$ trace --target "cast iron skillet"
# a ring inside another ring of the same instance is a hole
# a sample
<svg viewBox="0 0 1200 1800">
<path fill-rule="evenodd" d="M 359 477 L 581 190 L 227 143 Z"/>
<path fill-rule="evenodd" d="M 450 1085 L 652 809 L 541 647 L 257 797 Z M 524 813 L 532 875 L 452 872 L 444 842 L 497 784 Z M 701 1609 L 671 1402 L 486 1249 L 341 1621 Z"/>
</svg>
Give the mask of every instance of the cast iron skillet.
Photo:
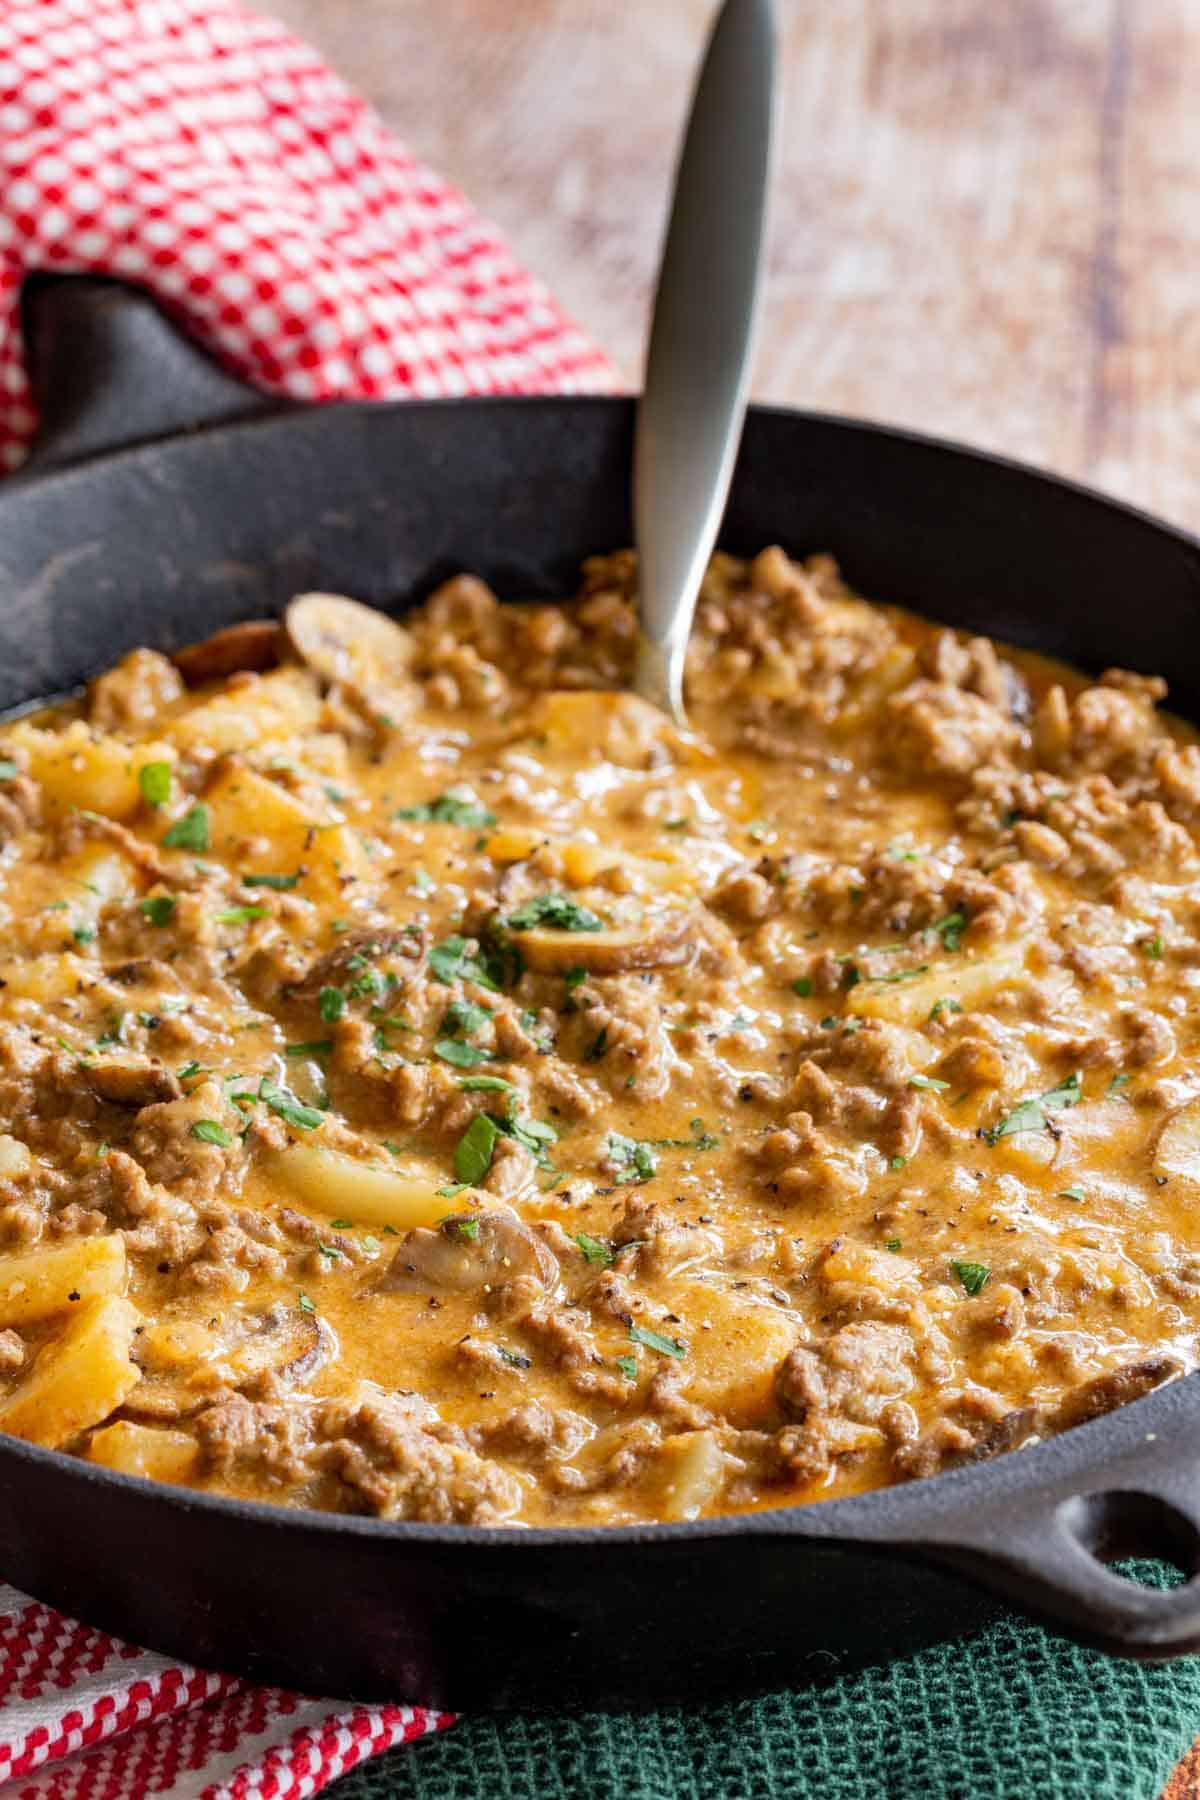
<svg viewBox="0 0 1200 1800">
<path fill-rule="evenodd" d="M 20 1587 L 96 1625 L 196 1662 L 318 1693 L 472 1706 L 627 1703 L 791 1682 L 977 1627 L 999 1598 L 1046 1617 L 1084 1641 L 1145 1659 L 1200 1650 L 1200 1381 L 1194 1376 L 1052 1442 L 936 1479 L 822 1505 L 651 1529 L 503 1531 L 394 1524 L 226 1501 L 144 1483 L 0 1437 L 0 1571 Z M 320 586 L 400 608 L 450 571 L 472 568 L 509 595 L 568 593 L 583 555 L 627 543 L 631 403 L 612 399 L 517 400 L 285 409 L 250 395 L 177 338 L 147 301 L 121 288 L 68 279 L 42 288 L 31 310 L 47 424 L 30 472 L 0 487 L 0 707 L 70 688 L 140 642 L 171 648 Z M 861 591 L 1098 668 L 1114 663 L 1171 675 L 1176 704 L 1200 717 L 1200 545 L 1185 534 L 1069 484 L 1001 460 L 880 427 L 794 412 L 751 411 L 722 542 L 744 553 L 778 540 L 797 553 L 830 548 Z M 1150 1590 L 1114 1575 L 1105 1563 L 1129 1552 L 1167 1556 L 1188 1578 L 1172 1591 Z"/>
</svg>

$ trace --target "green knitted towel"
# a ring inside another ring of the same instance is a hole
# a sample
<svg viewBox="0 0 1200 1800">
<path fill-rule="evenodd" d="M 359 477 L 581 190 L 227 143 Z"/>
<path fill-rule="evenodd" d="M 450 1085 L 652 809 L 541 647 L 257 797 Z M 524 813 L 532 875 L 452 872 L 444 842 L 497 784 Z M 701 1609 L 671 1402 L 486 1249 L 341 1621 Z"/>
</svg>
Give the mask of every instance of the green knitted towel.
<svg viewBox="0 0 1200 1800">
<path fill-rule="evenodd" d="M 468 1716 L 439 1736 L 399 1750 L 353 1773 L 329 1791 L 336 1800 L 1153 1800 L 1200 1729 L 1200 1656 L 1155 1668 L 1084 1650 L 1020 1618 L 1005 1616 L 974 1638 L 842 1677 L 831 1686 L 699 1709 L 669 1708 L 651 1715 L 615 1714 Z M 1165 1570 L 1137 1565 L 1138 1575 L 1158 1586 L 1172 1579 Z"/>
</svg>

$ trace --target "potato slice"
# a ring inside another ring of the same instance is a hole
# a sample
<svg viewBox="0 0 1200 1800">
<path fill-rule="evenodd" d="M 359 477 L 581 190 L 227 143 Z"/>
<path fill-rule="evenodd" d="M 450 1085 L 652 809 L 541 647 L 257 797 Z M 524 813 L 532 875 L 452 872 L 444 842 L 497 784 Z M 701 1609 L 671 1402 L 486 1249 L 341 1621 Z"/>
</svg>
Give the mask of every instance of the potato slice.
<svg viewBox="0 0 1200 1800">
<path fill-rule="evenodd" d="M 858 1015 L 916 1027 L 927 1021 L 939 1001 L 953 1001 L 964 1011 L 987 1000 L 1006 983 L 1017 978 L 1023 970 L 1027 946 L 1023 940 L 976 957 L 963 954 L 955 959 L 930 964 L 928 970 L 908 980 L 861 981 L 849 994 L 846 1010 Z M 922 959 L 914 954 L 914 962 L 918 967 Z"/>
<path fill-rule="evenodd" d="M 179 715 L 170 725 L 169 737 L 185 752 L 203 750 L 219 754 L 245 751 L 261 743 L 304 736 L 319 729 L 322 700 L 310 675 L 302 668 L 287 666 L 273 670 L 231 692 L 220 691 Z"/>
<path fill-rule="evenodd" d="M 1154 1171 L 1163 1176 L 1181 1178 L 1192 1183 L 1200 1183 L 1200 1096 L 1188 1101 L 1169 1115 L 1159 1134 L 1154 1155 Z"/>
<path fill-rule="evenodd" d="M 127 1277 L 127 1263 L 124 1236 L 115 1232 L 102 1236 L 86 1237 L 0 1259 L 0 1328 L 24 1327 L 100 1296 L 124 1293 Z"/>
<path fill-rule="evenodd" d="M 295 597 L 287 608 L 285 619 L 287 638 L 299 659 L 328 683 L 355 688 L 367 695 L 393 690 L 407 682 L 416 650 L 411 634 L 386 614 L 345 596 L 312 591 Z"/>
<path fill-rule="evenodd" d="M 648 1479 L 657 1497 L 661 1517 L 672 1520 L 691 1520 L 699 1516 L 717 1497 L 724 1483 L 725 1469 L 724 1459 L 715 1438 L 710 1431 L 681 1432 L 667 1440 L 652 1463 Z"/>
<path fill-rule="evenodd" d="M 263 1160 L 263 1171 L 294 1200 L 322 1215 L 350 1219 L 356 1225 L 390 1226 L 399 1231 L 433 1225 L 464 1203 L 461 1194 L 452 1201 L 437 1192 L 438 1182 L 426 1174 L 401 1168 L 389 1169 L 365 1163 L 338 1151 L 315 1145 L 295 1143 Z"/>
<path fill-rule="evenodd" d="M 194 1473 L 199 1460 L 199 1449 L 195 1439 L 183 1431 L 150 1427 L 125 1420 L 120 1420 L 95 1432 L 89 1445 L 88 1456 L 90 1460 L 118 1472 L 166 1482 L 186 1483 Z"/>
<path fill-rule="evenodd" d="M 684 1391 L 690 1399 L 738 1425 L 752 1426 L 773 1407 L 775 1372 L 796 1341 L 798 1322 L 778 1307 L 745 1291 L 736 1292 L 695 1281 L 682 1281 L 671 1288 L 669 1308 L 683 1320 L 683 1325 L 662 1327 L 686 1340 L 688 1354 L 678 1363 Z"/>
<path fill-rule="evenodd" d="M 193 687 L 246 670 L 262 672 L 275 667 L 279 663 L 283 639 L 278 620 L 254 620 L 235 624 L 217 632 L 204 640 L 177 651 L 171 659 L 188 687 Z"/>
<path fill-rule="evenodd" d="M 49 731 L 20 723 L 9 731 L 9 738 L 28 753 L 30 775 L 41 784 L 44 814 L 51 822 L 82 808 L 119 821 L 131 817 L 142 804 L 139 776 L 142 766 L 157 761 L 174 762 L 175 752 L 164 744 L 129 744 L 121 739 L 100 734 L 81 721 L 75 721 L 61 731 Z"/>
<path fill-rule="evenodd" d="M 204 797 L 209 810 L 212 852 L 235 862 L 241 874 L 304 871 L 299 892 L 318 901 L 336 902 L 346 897 L 353 898 L 371 874 L 371 862 L 359 836 L 347 826 L 323 824 L 298 798 L 257 772 L 235 761 L 223 769 Z"/>
<path fill-rule="evenodd" d="M 141 1315 L 127 1299 L 110 1294 L 82 1302 L 61 1335 L 41 1351 L 29 1375 L 0 1407 L 0 1431 L 47 1447 L 60 1447 L 85 1430 L 103 1421 L 121 1404 L 141 1378 L 128 1353 Z"/>
<path fill-rule="evenodd" d="M 634 926 L 610 928 L 597 931 L 573 931 L 540 926 L 511 934 L 527 967 L 545 973 L 563 973 L 576 967 L 598 975 L 676 965 L 686 960 L 693 949 L 695 920 L 689 911 L 679 906 Z"/>
</svg>

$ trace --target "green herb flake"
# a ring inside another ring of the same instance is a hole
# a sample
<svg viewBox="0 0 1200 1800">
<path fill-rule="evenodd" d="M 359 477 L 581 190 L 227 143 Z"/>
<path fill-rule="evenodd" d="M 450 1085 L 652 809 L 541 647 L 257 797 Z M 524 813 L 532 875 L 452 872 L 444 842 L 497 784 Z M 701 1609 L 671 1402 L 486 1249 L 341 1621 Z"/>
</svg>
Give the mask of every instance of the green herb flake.
<svg viewBox="0 0 1200 1800">
<path fill-rule="evenodd" d="M 299 1291 L 297 1303 L 301 1311 L 311 1315 L 317 1313 L 317 1308 L 309 1296 L 303 1291 Z"/>
<path fill-rule="evenodd" d="M 319 1253 L 330 1260 L 341 1260 L 344 1253 L 336 1246 L 324 1243 L 321 1239 L 316 1239 L 315 1246 Z"/>
<path fill-rule="evenodd" d="M 172 764 L 166 761 L 152 761 L 142 765 L 138 773 L 138 780 L 141 796 L 147 805 L 156 808 L 169 801 L 172 784 Z"/>
<path fill-rule="evenodd" d="M 398 820 L 444 823 L 477 830 L 489 827 L 496 823 L 496 816 L 491 810 L 472 799 L 449 789 L 432 802 L 395 809 L 391 817 Z"/>
<path fill-rule="evenodd" d="M 490 1075 L 481 1075 L 463 1078 L 458 1085 L 462 1092 L 514 1092 L 513 1084 L 503 1078 Z"/>
<path fill-rule="evenodd" d="M 467 1069 L 475 1067 L 482 1063 L 495 1060 L 494 1053 L 469 1043 L 454 1038 L 444 1038 L 437 1041 L 434 1046 L 434 1055 L 443 1061 L 456 1067 Z"/>
<path fill-rule="evenodd" d="M 610 1132 L 607 1141 L 608 1157 L 617 1167 L 616 1183 L 622 1185 L 646 1181 L 657 1175 L 658 1165 L 653 1146 L 649 1142 L 630 1138 L 619 1133 Z"/>
<path fill-rule="evenodd" d="M 236 906 L 218 911 L 214 916 L 216 923 L 224 925 L 237 925 L 254 921 L 269 916 L 269 909 L 263 906 L 254 904 Z"/>
<path fill-rule="evenodd" d="M 961 947 L 962 936 L 967 926 L 966 915 L 961 911 L 953 911 L 933 923 L 927 935 L 936 935 L 940 940 L 942 949 L 949 953 L 957 952 Z"/>
<path fill-rule="evenodd" d="M 290 891 L 298 885 L 301 877 L 300 871 L 290 874 L 277 874 L 271 873 L 249 874 L 242 877 L 242 884 L 249 888 L 262 888 L 277 891 Z"/>
<path fill-rule="evenodd" d="M 1086 1198 L 1085 1190 L 1077 1184 L 1058 1191 L 1058 1197 L 1065 1198 L 1077 1202 L 1084 1202 Z"/>
<path fill-rule="evenodd" d="M 975 1297 L 979 1295 L 990 1278 L 991 1271 L 988 1267 L 979 1263 L 966 1261 L 952 1261 L 950 1267 L 961 1283 L 968 1296 Z"/>
<path fill-rule="evenodd" d="M 902 1169 L 906 1166 L 907 1158 L 899 1154 L 894 1154 L 889 1159 L 889 1169 L 893 1171 L 898 1171 Z"/>
<path fill-rule="evenodd" d="M 325 986 L 320 989 L 318 1000 L 318 1009 L 322 1020 L 326 1023 L 336 1023 L 342 1016 L 346 1007 L 346 996 L 342 989 L 332 986 Z"/>
<path fill-rule="evenodd" d="M 687 1353 L 686 1347 L 681 1341 L 631 1323 L 628 1329 L 630 1339 L 635 1343 L 675 1359 L 683 1359 Z"/>
<path fill-rule="evenodd" d="M 203 1072 L 203 1066 L 198 1060 L 192 1060 L 176 1069 L 177 1077 L 181 1080 L 187 1080 Z"/>
<path fill-rule="evenodd" d="M 961 1013 L 963 1009 L 960 1003 L 951 996 L 945 996 L 938 999 L 933 1006 L 928 1016 L 930 1023 L 948 1013 Z"/>
<path fill-rule="evenodd" d="M 81 946 L 92 943 L 95 939 L 97 934 L 95 928 L 88 926 L 79 926 L 72 931 L 72 939 Z"/>
<path fill-rule="evenodd" d="M 487 1174 L 492 1162 L 496 1143 L 501 1133 L 496 1121 L 482 1111 L 474 1117 L 459 1140 L 454 1152 L 454 1172 L 459 1181 L 468 1186 L 478 1186 Z"/>
<path fill-rule="evenodd" d="M 315 1130 L 322 1124 L 324 1116 L 320 1110 L 302 1103 L 288 1091 L 264 1076 L 259 1083 L 258 1097 L 286 1123 L 297 1129 Z"/>
<path fill-rule="evenodd" d="M 502 921 L 506 929 L 519 932 L 545 925 L 554 929 L 572 932 L 595 932 L 603 929 L 603 921 L 593 912 L 562 893 L 551 892 L 532 898 Z"/>
<path fill-rule="evenodd" d="M 572 1235 L 585 1261 L 589 1264 L 606 1267 L 611 1266 L 615 1258 L 613 1250 L 600 1240 L 584 1232 L 578 1232 Z"/>
<path fill-rule="evenodd" d="M 328 1039 L 320 1039 L 288 1044 L 285 1047 L 285 1055 L 289 1057 L 304 1057 L 328 1055 L 333 1049 L 332 1040 Z"/>
<path fill-rule="evenodd" d="M 1073 1073 L 1056 1087 L 1035 1098 L 1031 1098 L 1022 1102 L 994 1126 L 980 1133 L 987 1143 L 994 1144 L 1005 1136 L 1046 1128 L 1047 1122 L 1046 1113 L 1066 1109 L 1078 1103 L 1081 1097 L 1081 1080 L 1078 1073 Z"/>
<path fill-rule="evenodd" d="M 922 853 L 897 840 L 887 846 L 887 854 L 892 860 L 900 862 L 913 862 L 921 860 Z"/>
<path fill-rule="evenodd" d="M 174 896 L 166 895 L 151 895 L 139 902 L 139 910 L 152 926 L 161 927 L 166 925 L 175 911 L 177 902 Z"/>
<path fill-rule="evenodd" d="M 1142 943 L 1141 947 L 1144 955 L 1150 960 L 1158 961 L 1162 959 L 1165 951 L 1165 943 L 1161 934 L 1156 934 L 1153 938 Z"/>
<path fill-rule="evenodd" d="M 210 815 L 208 806 L 202 802 L 196 802 L 168 829 L 162 840 L 164 847 L 207 853 L 210 847 Z"/>
<path fill-rule="evenodd" d="M 802 998 L 807 998 L 811 996 L 813 991 L 813 984 L 811 978 L 805 976 L 795 979 L 791 985 L 793 993 Z"/>
<path fill-rule="evenodd" d="M 893 1253 L 899 1253 L 902 1248 L 902 1241 L 898 1238 L 891 1238 L 885 1241 L 885 1249 Z"/>
<path fill-rule="evenodd" d="M 470 1184 L 462 1182 L 448 1184 L 436 1190 L 439 1197 L 448 1198 L 455 1198 L 467 1188 Z"/>
<path fill-rule="evenodd" d="M 919 1074 L 910 1077 L 908 1084 L 911 1088 L 921 1091 L 929 1091 L 938 1092 L 947 1090 L 951 1084 L 947 1081 L 939 1078 L 929 1077 Z"/>
<path fill-rule="evenodd" d="M 440 1227 L 446 1235 L 464 1242 L 473 1242 L 478 1240 L 480 1233 L 480 1223 L 477 1218 L 469 1217 L 450 1216 L 439 1221 Z"/>
<path fill-rule="evenodd" d="M 563 978 L 566 987 L 569 993 L 587 980 L 588 971 L 581 966 L 576 966 L 566 972 Z"/>
<path fill-rule="evenodd" d="M 929 964 L 923 964 L 888 973 L 874 979 L 880 984 L 898 984 L 916 979 L 927 972 Z"/>
<path fill-rule="evenodd" d="M 50 913 L 69 910 L 69 903 L 65 900 L 60 900 L 49 902 L 43 909 L 45 912 Z"/>
<path fill-rule="evenodd" d="M 7 783 L 16 779 L 19 773 L 18 766 L 15 761 L 6 758 L 0 760 L 0 783 Z"/>
<path fill-rule="evenodd" d="M 1120 1073 L 1112 1078 L 1106 1090 L 1106 1096 L 1117 1096 L 1129 1085 L 1131 1078 L 1128 1074 Z"/>
<path fill-rule="evenodd" d="M 638 1371 L 637 1360 L 633 1355 L 625 1355 L 615 1358 L 615 1366 L 627 1380 L 632 1381 L 636 1380 Z"/>
<path fill-rule="evenodd" d="M 201 1119 L 193 1123 L 190 1129 L 190 1135 L 202 1142 L 225 1148 L 233 1144 L 233 1134 L 218 1122 L 208 1119 Z"/>
<path fill-rule="evenodd" d="M 467 1037 L 475 1035 L 492 1021 L 493 1013 L 487 1008 L 467 1000 L 455 1000 L 447 1007 L 442 1026 Z"/>
<path fill-rule="evenodd" d="M 453 935 L 431 949 L 428 958 L 430 969 L 435 978 L 444 985 L 451 985 L 458 980 L 468 980 L 491 991 L 499 991 L 499 984 L 478 953 L 468 950 L 468 941 L 460 935 Z"/>
</svg>

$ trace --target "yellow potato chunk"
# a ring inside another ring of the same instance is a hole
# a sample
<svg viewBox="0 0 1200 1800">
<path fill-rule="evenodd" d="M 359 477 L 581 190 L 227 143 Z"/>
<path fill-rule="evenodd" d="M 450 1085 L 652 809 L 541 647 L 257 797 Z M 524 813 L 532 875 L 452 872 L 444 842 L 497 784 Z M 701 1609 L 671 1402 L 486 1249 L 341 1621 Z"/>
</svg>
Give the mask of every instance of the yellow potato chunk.
<svg viewBox="0 0 1200 1800">
<path fill-rule="evenodd" d="M 772 1406 L 775 1371 L 796 1342 L 797 1322 L 778 1308 L 745 1293 L 693 1283 L 679 1283 L 672 1291 L 670 1307 L 685 1323 L 659 1328 L 665 1332 L 673 1331 L 685 1339 L 689 1351 L 679 1365 L 685 1392 L 691 1400 L 728 1418 L 731 1423 L 748 1426 L 758 1421 Z"/>
<path fill-rule="evenodd" d="M 89 1459 L 118 1472 L 166 1482 L 187 1482 L 195 1472 L 199 1457 L 197 1442 L 187 1433 L 172 1429 L 149 1427 L 130 1421 L 118 1421 L 97 1431 L 92 1437 L 88 1452 Z"/>
<path fill-rule="evenodd" d="M 18 1139 L 8 1134 L 0 1134 L 0 1180 L 16 1180 L 30 1173 L 33 1167 L 33 1157 L 27 1146 Z"/>
<path fill-rule="evenodd" d="M 119 1232 L 101 1236 L 80 1238 L 0 1259 L 0 1328 L 21 1328 L 101 1296 L 124 1293 L 127 1277 L 125 1240 Z"/>
<path fill-rule="evenodd" d="M 926 1022 L 939 1001 L 954 1001 L 963 1011 L 982 1003 L 1022 972 L 1026 951 L 1025 942 L 1017 942 L 976 957 L 963 953 L 954 959 L 932 964 L 925 973 L 904 981 L 863 981 L 852 990 L 847 1002 L 847 1010 L 858 1015 L 904 1025 L 919 1026 Z"/>
<path fill-rule="evenodd" d="M 724 1458 L 713 1434 L 708 1431 L 694 1431 L 674 1435 L 663 1445 L 651 1467 L 649 1481 L 663 1518 L 673 1520 L 693 1520 L 717 1499 L 723 1485 L 725 1474 Z"/>
<path fill-rule="evenodd" d="M 0 1431 L 50 1448 L 63 1446 L 81 1432 L 101 1422 L 119 1407 L 140 1379 L 140 1373 L 128 1354 L 140 1316 L 129 1300 L 111 1294 L 82 1302 L 61 1335 L 41 1351 L 29 1375 L 0 1407 Z"/>
<path fill-rule="evenodd" d="M 236 863 L 240 873 L 304 872 L 299 891 L 316 900 L 330 902 L 354 895 L 370 874 L 371 862 L 357 834 L 344 825 L 324 825 L 307 806 L 283 788 L 246 766 L 232 765 L 225 769 L 204 797 L 209 809 L 212 852 Z"/>
<path fill-rule="evenodd" d="M 183 752 L 201 748 L 220 753 L 243 751 L 264 742 L 300 736 L 317 729 L 322 705 L 314 679 L 305 669 L 287 665 L 231 690 L 225 689 L 180 715 L 171 725 L 171 737 Z"/>
<path fill-rule="evenodd" d="M 286 1189 L 290 1198 L 325 1216 L 350 1219 L 356 1225 L 392 1226 L 397 1232 L 432 1225 L 463 1204 L 461 1194 L 452 1203 L 437 1191 L 439 1181 L 421 1172 L 379 1167 L 321 1146 L 297 1143 L 263 1160 L 263 1170 L 273 1182 Z"/>
<path fill-rule="evenodd" d="M 60 732 L 45 731 L 33 726 L 16 726 L 8 735 L 28 752 L 30 774 L 41 784 L 45 815 L 53 820 L 77 809 L 90 810 L 118 820 L 130 817 L 142 804 L 138 773 L 145 764 L 157 761 L 174 762 L 175 750 L 163 744 L 141 744 L 132 746 L 118 738 L 98 734 L 82 721 L 75 721 Z"/>
</svg>

